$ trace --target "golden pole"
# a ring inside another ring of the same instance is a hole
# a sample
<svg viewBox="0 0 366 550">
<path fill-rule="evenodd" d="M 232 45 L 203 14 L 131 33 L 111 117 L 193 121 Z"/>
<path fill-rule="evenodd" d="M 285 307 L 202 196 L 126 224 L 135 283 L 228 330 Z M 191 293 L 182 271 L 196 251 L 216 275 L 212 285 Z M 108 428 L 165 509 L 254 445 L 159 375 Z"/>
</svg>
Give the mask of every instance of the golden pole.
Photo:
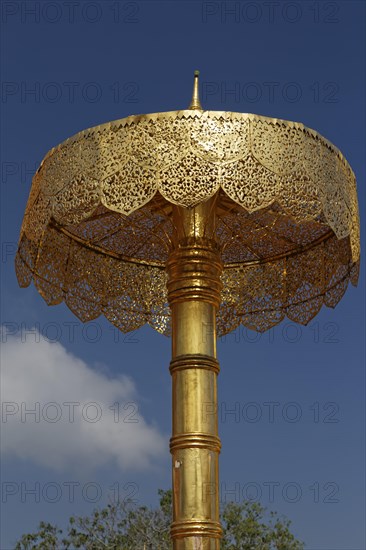
<svg viewBox="0 0 366 550">
<path fill-rule="evenodd" d="M 219 520 L 218 461 L 220 449 L 220 440 L 218 436 L 217 401 L 217 377 L 219 366 L 216 356 L 216 311 L 219 305 L 221 285 L 220 277 L 222 266 L 218 249 L 213 237 L 215 229 L 215 205 L 217 196 L 193 208 L 173 207 L 173 222 L 174 226 L 173 249 L 167 262 L 168 280 L 168 298 L 172 314 L 172 360 L 169 368 L 172 375 L 173 407 L 173 423 L 171 443 L 173 474 L 173 521 L 171 530 L 174 550 L 219 550 L 222 531 Z"/>
</svg>

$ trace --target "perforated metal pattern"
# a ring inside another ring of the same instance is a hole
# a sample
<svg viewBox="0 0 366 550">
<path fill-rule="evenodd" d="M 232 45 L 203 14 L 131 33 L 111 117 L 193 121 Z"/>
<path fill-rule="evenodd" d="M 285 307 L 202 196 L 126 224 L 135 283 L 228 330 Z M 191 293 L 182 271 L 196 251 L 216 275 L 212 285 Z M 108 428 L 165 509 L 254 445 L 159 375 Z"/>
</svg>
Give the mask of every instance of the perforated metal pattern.
<svg viewBox="0 0 366 550">
<path fill-rule="evenodd" d="M 34 178 L 22 227 L 16 266 L 20 286 L 27 286 L 33 278 L 38 289 L 49 305 L 64 301 L 83 322 L 103 314 L 124 332 L 148 323 L 164 334 L 169 334 L 169 309 L 167 305 L 165 264 L 171 245 L 171 204 L 191 207 L 219 192 L 217 234 L 224 262 L 222 303 L 218 316 L 219 335 L 228 332 L 241 323 L 260 332 L 287 318 L 306 324 L 324 304 L 334 307 L 344 293 L 349 279 L 356 284 L 359 256 L 359 226 L 355 176 L 341 153 L 322 137 L 300 124 L 246 114 L 203 111 L 181 111 L 131 117 L 81 132 L 48 153 Z"/>
</svg>

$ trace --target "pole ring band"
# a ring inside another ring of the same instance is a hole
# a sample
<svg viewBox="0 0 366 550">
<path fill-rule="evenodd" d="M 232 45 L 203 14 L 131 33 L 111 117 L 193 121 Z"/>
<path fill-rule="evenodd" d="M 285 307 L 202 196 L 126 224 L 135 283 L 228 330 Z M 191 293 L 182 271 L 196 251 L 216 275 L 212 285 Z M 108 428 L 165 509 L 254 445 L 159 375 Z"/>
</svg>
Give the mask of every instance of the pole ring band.
<svg viewBox="0 0 366 550">
<path fill-rule="evenodd" d="M 213 372 L 218 375 L 220 371 L 219 363 L 217 359 L 211 356 L 200 354 L 187 354 L 185 355 L 181 355 L 171 360 L 169 369 L 172 376 L 176 372 L 187 369 L 205 369 Z"/>
<path fill-rule="evenodd" d="M 198 448 L 220 453 L 221 447 L 221 442 L 219 437 L 217 436 L 205 433 L 191 432 L 193 433 L 185 433 L 172 436 L 170 440 L 170 452 L 172 453 L 178 449 L 193 448 Z"/>
</svg>

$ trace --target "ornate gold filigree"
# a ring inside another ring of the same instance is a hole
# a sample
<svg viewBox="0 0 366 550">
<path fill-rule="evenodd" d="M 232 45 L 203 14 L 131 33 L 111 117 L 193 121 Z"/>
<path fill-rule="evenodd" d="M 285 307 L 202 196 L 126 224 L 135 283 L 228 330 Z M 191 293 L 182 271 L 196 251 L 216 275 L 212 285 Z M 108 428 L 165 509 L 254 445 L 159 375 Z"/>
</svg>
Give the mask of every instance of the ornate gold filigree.
<svg viewBox="0 0 366 550">
<path fill-rule="evenodd" d="M 216 238 L 224 261 L 222 302 L 218 315 L 218 332 L 223 335 L 241 323 L 262 332 L 286 317 L 306 325 L 323 304 L 334 307 L 344 292 L 349 279 L 356 284 L 359 255 L 359 225 L 355 177 L 343 155 L 323 137 L 300 124 L 248 114 L 204 111 L 197 107 L 189 110 L 130 117 L 80 132 L 49 152 L 35 175 L 22 227 L 16 266 L 20 286 L 27 286 L 32 279 L 47 303 L 54 304 L 63 300 L 80 319 L 87 321 L 103 314 L 124 332 L 148 323 L 163 334 L 169 334 L 169 309 L 167 304 L 165 264 L 171 247 L 172 223 L 171 214 L 172 204 L 190 208 L 218 193 Z"/>
</svg>

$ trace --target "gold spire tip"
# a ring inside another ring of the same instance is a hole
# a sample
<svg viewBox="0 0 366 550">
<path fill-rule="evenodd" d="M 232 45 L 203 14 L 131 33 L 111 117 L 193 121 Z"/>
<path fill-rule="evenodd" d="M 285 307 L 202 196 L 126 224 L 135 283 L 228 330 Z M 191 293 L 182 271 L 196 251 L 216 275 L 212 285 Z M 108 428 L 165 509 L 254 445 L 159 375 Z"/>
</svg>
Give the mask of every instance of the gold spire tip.
<svg viewBox="0 0 366 550">
<path fill-rule="evenodd" d="M 199 70 L 195 70 L 194 73 L 194 80 L 193 93 L 191 103 L 189 107 L 190 110 L 202 110 L 202 108 L 199 97 Z"/>
</svg>

